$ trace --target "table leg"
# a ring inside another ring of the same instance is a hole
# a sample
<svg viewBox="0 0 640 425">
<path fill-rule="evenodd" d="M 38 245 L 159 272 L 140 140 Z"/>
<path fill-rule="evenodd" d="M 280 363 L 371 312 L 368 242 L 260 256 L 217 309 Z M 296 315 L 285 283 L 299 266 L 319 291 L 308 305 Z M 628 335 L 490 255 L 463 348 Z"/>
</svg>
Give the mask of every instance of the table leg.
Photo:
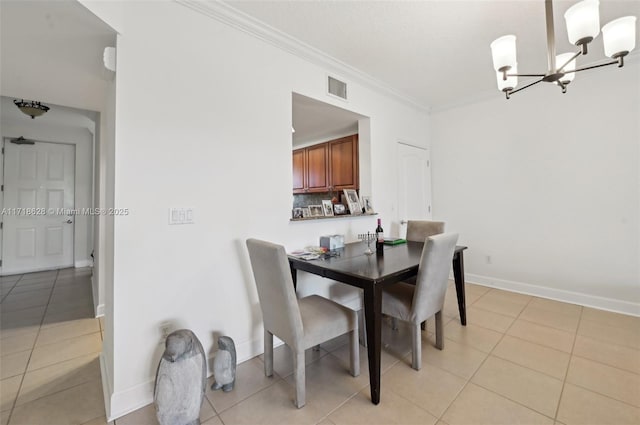
<svg viewBox="0 0 640 425">
<path fill-rule="evenodd" d="M 381 321 L 382 289 L 380 285 L 373 285 L 373 287 L 368 287 L 364 289 L 364 309 L 366 325 L 366 331 L 370 381 L 371 395 L 372 404 L 379 404 L 380 398 L 380 378 L 381 356 Z"/>
<path fill-rule="evenodd" d="M 465 327 L 467 323 L 466 318 L 465 284 L 464 277 L 464 265 L 463 252 L 459 251 L 454 254 L 453 261 L 453 268 L 459 311 L 461 323 Z"/>
<path fill-rule="evenodd" d="M 290 264 L 290 269 L 292 277 L 294 288 L 294 290 L 297 289 L 297 270 L 292 263 L 288 263 Z"/>
</svg>

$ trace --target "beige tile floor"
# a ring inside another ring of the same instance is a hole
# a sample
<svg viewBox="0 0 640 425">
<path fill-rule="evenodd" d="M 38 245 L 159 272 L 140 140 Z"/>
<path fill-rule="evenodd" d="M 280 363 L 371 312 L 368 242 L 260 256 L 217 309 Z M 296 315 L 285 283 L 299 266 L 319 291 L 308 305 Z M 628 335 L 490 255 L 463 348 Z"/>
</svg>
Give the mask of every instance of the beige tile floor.
<svg viewBox="0 0 640 425">
<path fill-rule="evenodd" d="M 454 289 L 450 286 L 445 308 L 445 347 L 442 352 L 434 348 L 433 323 L 423 335 L 423 366 L 419 372 L 410 368 L 410 335 L 404 327 L 395 332 L 385 323 L 383 337 L 381 403 L 377 406 L 370 404 L 366 352 L 361 348 L 362 374 L 355 379 L 348 374 L 348 348 L 346 338 L 336 339 L 307 354 L 307 406 L 298 410 L 292 405 L 293 387 L 291 357 L 285 346 L 276 349 L 274 378 L 265 378 L 261 356 L 238 365 L 236 388 L 230 393 L 207 391 L 200 417 L 202 424 L 429 424 L 446 425 L 469 424 L 640 424 L 640 318 L 633 317 L 467 284 L 468 326 L 460 327 Z M 91 318 L 91 296 L 88 270 L 63 270 L 0 278 L 2 317 L 0 336 L 2 381 L 0 388 L 2 411 L 0 425 L 13 424 L 106 424 L 98 363 L 102 332 L 99 320 Z M 151 405 L 116 420 L 115 425 L 157 424 L 154 409 Z"/>
</svg>

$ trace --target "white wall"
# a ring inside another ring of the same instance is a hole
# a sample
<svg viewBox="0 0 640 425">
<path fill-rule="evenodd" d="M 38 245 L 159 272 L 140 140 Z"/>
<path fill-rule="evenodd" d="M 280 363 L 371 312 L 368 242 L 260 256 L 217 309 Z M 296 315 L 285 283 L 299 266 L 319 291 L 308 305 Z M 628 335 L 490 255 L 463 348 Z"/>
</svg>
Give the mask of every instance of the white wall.
<svg viewBox="0 0 640 425">
<path fill-rule="evenodd" d="M 115 146 L 115 207 L 130 209 L 131 215 L 114 219 L 114 244 L 113 285 L 106 288 L 107 312 L 103 366 L 109 382 L 108 417 L 113 418 L 151 402 L 154 375 L 161 351 L 159 325 L 165 321 L 194 330 L 209 353 L 213 350 L 214 334 L 230 335 L 235 341 L 240 362 L 261 353 L 262 341 L 261 315 L 244 244 L 246 237 L 263 238 L 284 244 L 289 250 L 317 243 L 320 234 L 343 233 L 352 241 L 357 233 L 375 228 L 375 219 L 365 217 L 301 223 L 289 222 L 291 203 L 291 102 L 292 91 L 336 104 L 325 92 L 327 70 L 173 2 L 121 2 L 124 32 L 118 38 Z M 373 198 L 384 224 L 396 219 L 396 142 L 401 139 L 427 147 L 428 127 L 426 114 L 354 82 L 350 84 L 349 109 L 370 118 L 370 129 L 364 132 L 370 143 Z M 169 207 L 195 207 L 195 225 L 168 226 Z"/>
<path fill-rule="evenodd" d="M 639 164 L 640 160 L 640 66 L 637 60 L 621 69 L 613 67 L 580 73 L 564 95 L 554 86 L 543 84 L 517 94 L 507 101 L 497 91 L 494 99 L 432 114 L 432 163 L 434 218 L 446 221 L 448 230 L 460 232 L 460 244 L 468 245 L 465 268 L 470 281 L 633 314 L 640 315 L 640 208 Z"/>
<path fill-rule="evenodd" d="M 75 144 L 75 209 L 92 208 L 93 172 L 93 136 L 88 129 L 64 124 L 53 124 L 31 119 L 25 115 L 24 119 L 8 117 L 3 114 L 1 120 L 0 138 L 8 137 L 12 138 L 21 136 L 30 139 L 48 142 Z M 92 233 L 93 220 L 90 215 L 76 215 L 74 226 L 74 262 L 77 267 L 84 267 L 92 265 L 90 254 L 92 249 Z"/>
</svg>

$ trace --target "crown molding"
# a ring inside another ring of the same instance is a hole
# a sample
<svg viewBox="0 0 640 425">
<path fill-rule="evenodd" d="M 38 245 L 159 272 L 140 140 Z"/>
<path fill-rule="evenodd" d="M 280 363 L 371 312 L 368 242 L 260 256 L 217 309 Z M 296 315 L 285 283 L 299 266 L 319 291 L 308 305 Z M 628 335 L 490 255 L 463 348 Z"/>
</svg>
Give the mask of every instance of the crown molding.
<svg viewBox="0 0 640 425">
<path fill-rule="evenodd" d="M 364 86 L 426 113 L 429 113 L 429 106 L 407 96 L 385 83 L 327 54 L 322 51 L 299 40 L 239 10 L 220 0 L 173 0 L 178 3 L 197 12 L 221 22 L 261 40 L 309 62 L 335 73 L 341 77 L 347 78 Z"/>
</svg>

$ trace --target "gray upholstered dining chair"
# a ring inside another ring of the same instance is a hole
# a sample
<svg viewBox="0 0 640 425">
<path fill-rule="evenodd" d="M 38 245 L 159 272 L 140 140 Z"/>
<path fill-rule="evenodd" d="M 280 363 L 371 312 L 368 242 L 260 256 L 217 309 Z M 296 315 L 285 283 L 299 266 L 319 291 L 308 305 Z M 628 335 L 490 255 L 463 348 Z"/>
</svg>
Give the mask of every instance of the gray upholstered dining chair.
<svg viewBox="0 0 640 425">
<path fill-rule="evenodd" d="M 415 285 L 403 282 L 383 288 L 382 313 L 409 323 L 412 330 L 412 367 L 418 371 L 421 367 L 421 323 L 434 315 L 436 323 L 436 348 L 442 349 L 444 344 L 442 312 L 451 264 L 458 237 L 458 234 L 441 234 L 428 237 L 423 249 Z"/>
<path fill-rule="evenodd" d="M 305 350 L 346 333 L 350 334 L 350 371 L 353 376 L 358 376 L 360 372 L 358 334 L 358 322 L 356 312 L 325 298 L 315 295 L 297 299 L 285 250 L 283 246 L 255 239 L 246 240 L 264 322 L 264 364 L 266 376 L 273 376 L 273 334 L 290 347 L 293 356 L 295 389 L 295 404 L 299 409 L 305 405 Z"/>
<path fill-rule="evenodd" d="M 438 221 L 418 220 L 408 220 L 407 225 L 406 240 L 409 241 L 420 242 L 424 242 L 427 237 L 444 233 L 445 227 L 445 222 Z"/>
<path fill-rule="evenodd" d="M 408 241 L 419 242 L 424 243 L 427 237 L 444 233 L 445 227 L 445 222 L 440 221 L 420 220 L 407 220 L 407 230 L 405 239 Z M 407 279 L 407 283 L 416 284 L 416 277 Z M 397 330 L 397 325 L 394 319 L 392 323 L 393 330 Z M 425 330 L 426 323 L 422 325 L 422 329 Z"/>
</svg>

